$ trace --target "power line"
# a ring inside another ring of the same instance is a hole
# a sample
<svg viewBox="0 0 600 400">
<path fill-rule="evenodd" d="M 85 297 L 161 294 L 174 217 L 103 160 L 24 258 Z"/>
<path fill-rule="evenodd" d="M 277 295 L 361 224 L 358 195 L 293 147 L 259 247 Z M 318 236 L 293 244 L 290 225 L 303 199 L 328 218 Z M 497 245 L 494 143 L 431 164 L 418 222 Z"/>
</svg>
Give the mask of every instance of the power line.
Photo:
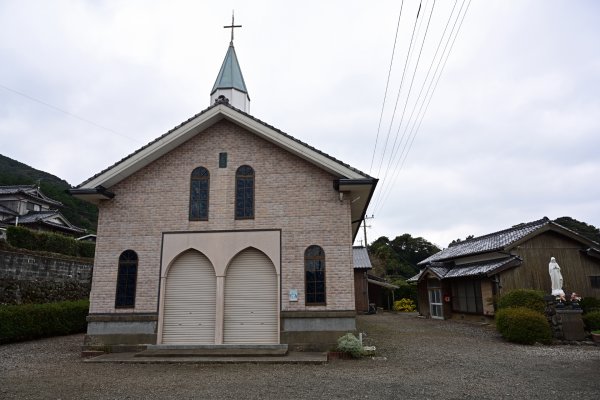
<svg viewBox="0 0 600 400">
<path fill-rule="evenodd" d="M 453 18 L 455 8 L 457 4 L 458 0 L 456 0 L 448 18 L 432 59 L 418 96 L 402 136 L 404 137 L 409 126 L 422 94 L 424 88 L 427 83 L 432 68 L 435 63 L 440 48 L 446 36 L 446 32 L 450 22 Z M 452 28 L 438 62 L 427 90 L 417 114 L 417 118 L 425 103 L 433 82 L 434 80 L 453 32 L 463 6 L 461 5 Z M 387 192 L 391 190 L 388 186 L 382 184 L 379 196 L 378 196 L 373 208 L 378 209 L 382 204 Z M 409 135 L 398 160 L 401 159 L 411 134 L 414 128 L 416 120 L 415 120 L 411 129 Z M 397 161 L 392 173 L 392 177 L 397 176 L 396 171 L 400 162 Z M 394 154 L 393 158 L 396 158 L 396 154 Z M 395 178 L 391 180 L 393 182 Z"/>
<path fill-rule="evenodd" d="M 428 100 L 424 111 L 419 118 L 419 113 L 417 113 L 417 119 L 415 120 L 415 124 L 418 119 L 418 125 L 412 136 L 407 152 L 405 153 L 399 168 L 396 173 L 394 179 L 398 176 L 402 169 L 414 142 L 415 138 L 419 131 L 421 124 L 428 109 L 442 74 L 445 68 L 446 64 L 459 33 L 471 3 L 471 0 L 469 0 L 462 17 L 455 35 L 453 39 L 439 74 L 436 80 Z M 460 13 L 466 1 L 464 0 L 459 11 L 457 19 L 455 22 L 454 27 L 460 17 Z M 384 200 L 381 204 L 385 202 L 389 196 L 391 190 L 388 190 Z M 413 129 L 410 130 L 409 138 L 413 130 Z M 413 124 L 413 128 L 416 126 Z M 422 107 L 424 103 L 420 106 Z M 447 42 L 447 45 L 450 40 Z M 450 35 L 452 35 L 452 31 Z M 441 57 L 440 60 L 441 63 Z"/>
<path fill-rule="evenodd" d="M 428 20 L 424 35 L 421 44 L 419 52 L 414 68 L 409 88 L 396 134 L 390 155 L 387 167 L 385 171 L 384 177 L 382 181 L 382 186 L 384 186 L 387 177 L 391 166 L 397 153 L 397 151 L 401 145 L 405 135 L 403 134 L 398 145 L 398 149 L 396 147 L 398 140 L 398 136 L 402 126 L 407 107 L 408 106 L 414 82 L 424 46 L 435 6 L 435 0 L 434 0 Z M 407 123 L 407 126 L 410 122 L 410 119 Z"/>
<path fill-rule="evenodd" d="M 415 20 L 412 33 L 409 47 L 403 70 L 402 76 L 394 108 L 392 115 L 391 120 L 383 150 L 383 152 L 377 175 L 380 175 L 382 165 L 385 158 L 386 151 L 389 138 L 393 124 L 394 118 L 397 108 L 405 76 L 405 74 L 409 61 L 410 56 L 412 53 L 412 46 L 415 32 L 421 8 L 422 3 L 420 3 L 418 11 Z"/>
<path fill-rule="evenodd" d="M 136 139 L 123 134 L 116 131 L 110 128 L 103 126 L 88 119 L 84 118 L 65 110 L 44 101 L 19 91 L 6 86 L 0 83 L 0 87 L 8 91 L 28 99 L 29 100 L 43 105 L 49 108 L 54 110 L 65 114 L 71 117 L 112 133 L 117 135 L 131 140 L 140 143 L 140 141 Z"/>
<path fill-rule="evenodd" d="M 376 152 L 379 134 L 385 106 L 389 84 L 392 68 L 394 57 L 397 40 L 401 18 L 404 0 L 402 0 L 395 36 L 392 52 L 390 64 L 386 84 L 382 106 L 381 112 L 378 125 L 376 139 L 369 171 L 369 175 L 371 172 Z"/>
</svg>

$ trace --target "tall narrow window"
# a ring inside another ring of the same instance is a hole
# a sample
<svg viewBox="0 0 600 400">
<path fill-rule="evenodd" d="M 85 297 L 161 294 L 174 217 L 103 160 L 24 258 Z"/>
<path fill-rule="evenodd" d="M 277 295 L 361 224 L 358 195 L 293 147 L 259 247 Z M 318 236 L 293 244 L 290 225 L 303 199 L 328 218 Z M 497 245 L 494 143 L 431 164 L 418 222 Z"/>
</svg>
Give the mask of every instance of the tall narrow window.
<svg viewBox="0 0 600 400">
<path fill-rule="evenodd" d="M 235 219 L 254 219 L 254 170 L 249 165 L 243 165 L 238 168 L 236 172 L 236 182 L 235 205 Z"/>
<path fill-rule="evenodd" d="M 190 189 L 190 205 L 189 220 L 208 220 L 209 194 L 209 181 L 210 177 L 209 172 L 205 167 L 197 167 L 192 171 Z"/>
<path fill-rule="evenodd" d="M 326 305 L 325 271 L 325 254 L 322 248 L 313 244 L 307 248 L 304 255 L 305 263 L 305 281 L 306 305 Z"/>
<path fill-rule="evenodd" d="M 115 306 L 118 308 L 131 308 L 135 306 L 136 282 L 137 277 L 138 255 L 132 250 L 127 250 L 120 254 L 117 281 L 117 285 Z"/>
</svg>

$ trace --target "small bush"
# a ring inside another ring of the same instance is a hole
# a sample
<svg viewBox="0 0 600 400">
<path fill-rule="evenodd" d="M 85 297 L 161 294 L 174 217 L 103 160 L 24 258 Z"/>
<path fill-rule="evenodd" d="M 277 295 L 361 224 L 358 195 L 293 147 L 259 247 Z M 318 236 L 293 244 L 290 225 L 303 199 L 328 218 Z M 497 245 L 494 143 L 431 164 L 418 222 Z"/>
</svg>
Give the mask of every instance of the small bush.
<svg viewBox="0 0 600 400">
<path fill-rule="evenodd" d="M 596 298 L 592 297 L 586 297 L 579 301 L 579 304 L 582 309 L 584 314 L 594 311 L 600 311 L 600 300 Z"/>
<path fill-rule="evenodd" d="M 506 293 L 499 298 L 497 305 L 498 309 L 520 307 L 524 307 L 543 314 L 546 306 L 543 292 L 535 290 L 523 289 L 518 289 Z"/>
<path fill-rule="evenodd" d="M 351 333 L 348 333 L 337 339 L 338 344 L 337 349 L 340 351 L 351 354 L 355 358 L 360 358 L 364 354 L 362 346 L 359 339 Z"/>
<path fill-rule="evenodd" d="M 524 344 L 533 344 L 537 342 L 547 344 L 551 342 L 552 338 L 552 331 L 544 315 L 525 307 L 509 307 L 499 310 L 496 314 L 496 326 L 501 335 L 507 340 L 512 342 Z"/>
<path fill-rule="evenodd" d="M 405 298 L 399 300 L 394 302 L 393 306 L 393 310 L 395 311 L 406 312 L 412 312 L 416 310 L 416 308 L 413 300 Z"/>
<path fill-rule="evenodd" d="M 587 329 L 591 331 L 594 330 L 599 330 L 600 328 L 600 311 L 592 311 L 582 316 L 585 325 Z"/>
<path fill-rule="evenodd" d="M 89 301 L 85 300 L 78 301 L 42 304 L 35 304 L 0 306 L 0 344 L 46 337 L 85 332 L 87 323 L 86 318 L 89 308 Z"/>
</svg>

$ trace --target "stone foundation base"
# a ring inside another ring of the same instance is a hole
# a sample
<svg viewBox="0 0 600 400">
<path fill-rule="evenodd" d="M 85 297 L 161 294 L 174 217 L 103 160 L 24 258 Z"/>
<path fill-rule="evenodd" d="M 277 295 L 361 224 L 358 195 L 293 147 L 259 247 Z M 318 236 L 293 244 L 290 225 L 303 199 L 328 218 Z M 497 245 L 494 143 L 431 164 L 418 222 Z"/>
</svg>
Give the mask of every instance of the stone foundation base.
<svg viewBox="0 0 600 400">
<path fill-rule="evenodd" d="M 84 339 L 83 351 L 125 352 L 134 351 L 140 351 L 145 349 L 147 345 L 156 344 L 157 337 L 156 333 L 157 321 L 157 315 L 154 313 L 139 313 L 135 314 L 91 314 L 87 317 L 88 325 L 87 334 Z"/>
<path fill-rule="evenodd" d="M 348 332 L 356 332 L 355 310 L 350 311 L 321 311 L 281 312 L 281 321 L 280 344 L 287 344 L 291 351 L 326 351 L 335 349 L 337 345 L 337 339 Z M 157 314 L 153 313 L 135 314 L 92 314 L 88 316 L 88 328 L 82 351 L 124 352 L 139 351 L 145 350 L 147 345 L 157 345 Z"/>
<path fill-rule="evenodd" d="M 280 343 L 288 344 L 290 351 L 328 351 L 337 348 L 337 339 L 346 333 L 356 331 L 356 313 L 353 309 L 352 311 L 303 311 L 293 312 L 289 311 L 281 313 L 281 326 Z"/>
</svg>

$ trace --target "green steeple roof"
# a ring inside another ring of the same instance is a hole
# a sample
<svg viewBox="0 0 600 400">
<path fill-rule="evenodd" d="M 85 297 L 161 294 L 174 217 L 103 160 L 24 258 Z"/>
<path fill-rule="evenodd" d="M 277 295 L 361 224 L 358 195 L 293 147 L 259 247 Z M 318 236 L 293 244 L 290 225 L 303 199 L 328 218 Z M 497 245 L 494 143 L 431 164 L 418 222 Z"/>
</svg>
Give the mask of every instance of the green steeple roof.
<svg viewBox="0 0 600 400">
<path fill-rule="evenodd" d="M 230 45 L 214 85 L 211 91 L 211 95 L 215 93 L 218 89 L 235 89 L 247 94 L 247 90 L 239 64 L 237 58 L 235 50 L 232 41 Z"/>
</svg>

